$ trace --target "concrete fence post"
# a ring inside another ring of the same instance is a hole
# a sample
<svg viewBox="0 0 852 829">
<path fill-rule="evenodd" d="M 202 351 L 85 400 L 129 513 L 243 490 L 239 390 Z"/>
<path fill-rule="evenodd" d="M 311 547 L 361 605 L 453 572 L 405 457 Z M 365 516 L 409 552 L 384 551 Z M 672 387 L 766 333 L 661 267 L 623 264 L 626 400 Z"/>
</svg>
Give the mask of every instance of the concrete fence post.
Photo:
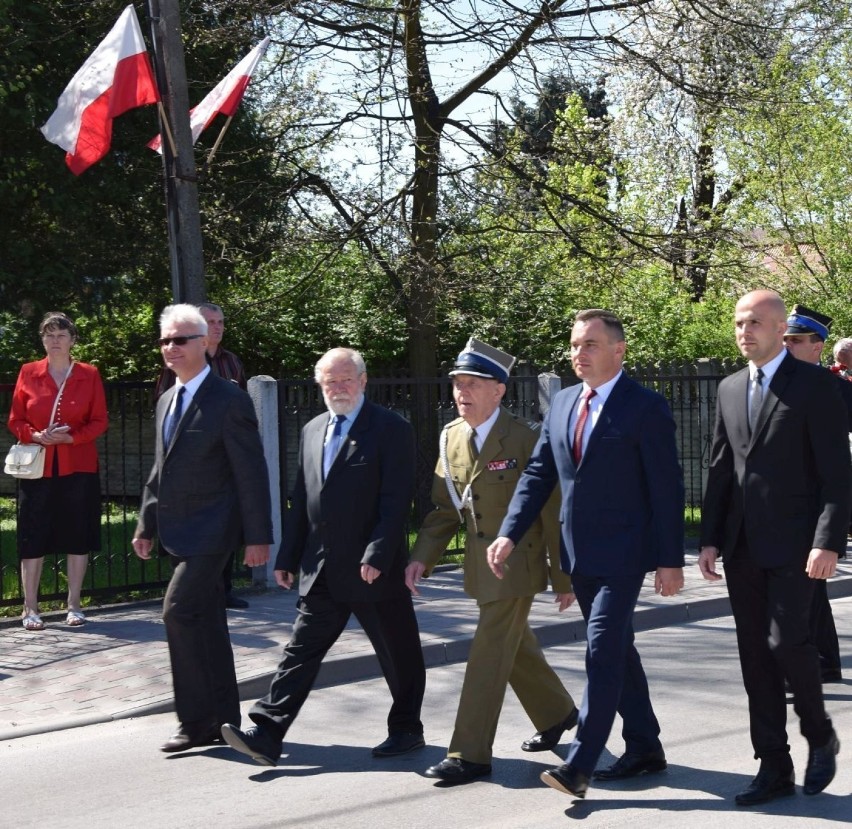
<svg viewBox="0 0 852 829">
<path fill-rule="evenodd" d="M 272 518 L 274 542 L 271 546 L 271 556 L 267 566 L 252 568 L 253 585 L 257 587 L 269 587 L 275 585 L 273 574 L 275 559 L 282 538 L 282 528 L 280 474 L 278 394 L 277 381 L 270 376 L 261 375 L 248 379 L 248 392 L 252 400 L 256 413 L 268 471 L 272 510 Z"/>
</svg>

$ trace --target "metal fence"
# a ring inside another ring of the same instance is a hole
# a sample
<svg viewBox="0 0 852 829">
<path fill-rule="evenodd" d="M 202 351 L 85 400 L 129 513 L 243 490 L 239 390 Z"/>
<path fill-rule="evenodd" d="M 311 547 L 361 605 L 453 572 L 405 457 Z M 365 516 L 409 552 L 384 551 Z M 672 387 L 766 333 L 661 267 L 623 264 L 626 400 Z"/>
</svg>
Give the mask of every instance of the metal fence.
<svg viewBox="0 0 852 829">
<path fill-rule="evenodd" d="M 139 591 L 163 588 L 172 574 L 165 557 L 143 562 L 135 558 L 130 545 L 141 491 L 153 460 L 155 444 L 153 383 L 118 382 L 106 384 L 110 429 L 98 442 L 104 512 L 103 551 L 93 554 L 83 594 L 116 600 Z M 631 367 L 630 374 L 641 383 L 662 393 L 669 401 L 678 426 L 678 448 L 686 482 L 687 504 L 698 511 L 709 461 L 717 385 L 730 367 L 704 361 L 696 365 L 669 367 Z M 431 507 L 430 493 L 438 451 L 438 437 L 443 426 L 456 417 L 449 379 L 370 379 L 367 389 L 370 400 L 394 410 L 414 424 L 416 439 L 416 496 L 412 518 L 413 530 Z M 295 479 L 299 434 L 305 423 L 325 409 L 318 387 L 310 380 L 282 380 L 278 381 L 279 431 L 282 511 Z M 0 479 L 0 581 L 4 586 L 0 607 L 20 604 L 15 532 L 17 480 L 3 474 Z M 509 410 L 534 422 L 541 418 L 540 382 L 537 376 L 511 377 L 504 403 Z M 46 601 L 63 599 L 66 591 L 63 556 L 47 555 L 41 597 Z M 9 413 L 13 385 L 0 385 L 0 416 L 4 425 Z M 0 444 L 5 449 L 13 440 L 9 434 Z M 577 378 L 562 378 L 563 386 L 575 382 Z"/>
</svg>

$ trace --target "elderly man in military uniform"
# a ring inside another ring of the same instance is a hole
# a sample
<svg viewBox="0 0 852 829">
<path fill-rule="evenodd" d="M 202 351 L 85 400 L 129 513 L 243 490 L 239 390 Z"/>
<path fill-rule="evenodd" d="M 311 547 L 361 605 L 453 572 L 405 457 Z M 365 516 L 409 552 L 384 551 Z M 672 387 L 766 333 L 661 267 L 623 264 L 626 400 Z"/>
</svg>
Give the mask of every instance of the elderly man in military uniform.
<svg viewBox="0 0 852 829">
<path fill-rule="evenodd" d="M 522 744 L 523 751 L 543 751 L 555 748 L 564 732 L 576 726 L 578 714 L 576 704 L 546 660 L 527 620 L 535 594 L 546 589 L 549 571 L 560 612 L 574 601 L 570 578 L 559 569 L 558 492 L 520 543 L 499 580 L 488 566 L 486 550 L 495 537 L 520 476 L 537 440 L 537 430 L 501 406 L 514 357 L 471 338 L 451 371 L 454 398 L 460 417 L 448 424 L 441 434 L 440 453 L 431 493 L 435 509 L 426 516 L 415 543 L 405 580 L 413 594 L 418 595 L 417 583 L 438 561 L 463 521 L 466 525 L 464 587 L 479 605 L 479 620 L 470 651 L 452 738 L 446 759 L 426 770 L 426 775 L 450 785 L 470 782 L 491 772 L 492 747 L 507 685 L 511 685 L 538 733 Z"/>
</svg>

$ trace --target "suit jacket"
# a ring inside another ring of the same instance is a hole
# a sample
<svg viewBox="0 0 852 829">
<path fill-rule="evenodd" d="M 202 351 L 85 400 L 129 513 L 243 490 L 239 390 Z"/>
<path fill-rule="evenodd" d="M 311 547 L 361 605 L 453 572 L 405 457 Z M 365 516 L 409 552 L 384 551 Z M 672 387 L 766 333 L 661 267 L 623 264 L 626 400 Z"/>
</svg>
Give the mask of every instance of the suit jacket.
<svg viewBox="0 0 852 829">
<path fill-rule="evenodd" d="M 554 494 L 549 504 L 522 539 L 506 563 L 504 579 L 498 579 L 488 566 L 486 549 L 496 536 L 518 482 L 537 440 L 537 431 L 502 408 L 475 461 L 469 450 L 469 428 L 461 417 L 447 425 L 447 461 L 454 484 L 459 496 L 470 483 L 476 517 L 465 509 L 466 535 L 464 566 L 464 584 L 466 592 L 482 604 L 496 600 L 531 595 L 546 589 L 550 570 L 555 592 L 571 592 L 570 579 L 559 568 L 558 492 Z M 439 458 L 432 486 L 432 499 L 436 509 L 425 516 L 410 557 L 431 569 L 445 552 L 448 544 L 459 528 L 459 515 L 449 495 L 442 462 Z"/>
<path fill-rule="evenodd" d="M 519 484 L 499 533 L 517 542 L 531 524 L 558 482 L 562 489 L 561 520 L 565 571 L 596 577 L 648 572 L 659 567 L 683 567 L 684 487 L 675 444 L 675 424 L 665 398 L 622 374 L 604 405 L 579 466 L 575 465 L 567 426 L 583 387 L 579 384 L 558 392 L 546 417 L 538 444 Z"/>
<path fill-rule="evenodd" d="M 282 545 L 274 568 L 300 574 L 299 593 L 306 596 L 322 567 L 332 598 L 345 602 L 382 600 L 405 593 L 404 572 L 407 561 L 406 528 L 414 492 L 415 466 L 414 434 L 411 425 L 397 414 L 366 400 L 343 442 L 325 480 L 322 474 L 324 440 L 329 419 L 327 412 L 311 420 L 301 431 L 297 475 L 290 507 L 285 516 Z M 360 564 L 368 564 L 382 572 L 371 585 L 361 579 Z"/>
<path fill-rule="evenodd" d="M 63 476 L 78 472 L 98 472 L 98 455 L 95 441 L 108 428 L 108 417 L 103 384 L 97 367 L 76 361 L 65 385 L 55 421 L 69 425 L 73 443 L 46 446 L 44 477 L 52 477 L 54 454 L 58 457 L 59 476 Z M 48 359 L 24 364 L 20 371 L 13 395 L 8 427 L 20 442 L 32 442 L 32 433 L 47 428 L 58 389 L 48 370 Z"/>
<path fill-rule="evenodd" d="M 736 548 L 742 535 L 755 562 L 761 567 L 779 567 L 806 560 L 811 548 L 818 547 L 844 554 L 850 515 L 850 461 L 847 433 L 847 412 L 833 377 L 823 368 L 802 362 L 787 354 L 770 383 L 755 428 L 750 433 L 747 414 L 749 375 L 747 367 L 722 381 L 718 391 L 715 432 L 702 514 L 701 545 L 718 547 L 723 556 Z"/>
<path fill-rule="evenodd" d="M 212 374 L 204 379 L 184 412 L 170 447 L 165 451 L 163 444 L 163 420 L 176 393 L 175 386 L 166 391 L 157 404 L 155 461 L 143 494 L 137 536 L 150 539 L 157 536 L 164 550 L 179 557 L 220 554 L 237 549 L 244 544 L 268 544 L 273 542 L 269 480 L 255 414 L 249 395 L 235 385 Z"/>
</svg>

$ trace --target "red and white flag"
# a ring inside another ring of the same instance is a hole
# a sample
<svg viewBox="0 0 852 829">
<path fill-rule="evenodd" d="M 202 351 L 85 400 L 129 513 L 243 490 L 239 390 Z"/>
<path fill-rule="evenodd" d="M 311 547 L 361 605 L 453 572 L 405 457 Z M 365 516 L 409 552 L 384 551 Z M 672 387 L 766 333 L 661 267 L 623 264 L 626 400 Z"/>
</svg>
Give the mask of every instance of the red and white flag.
<svg viewBox="0 0 852 829">
<path fill-rule="evenodd" d="M 266 37 L 246 55 L 224 79 L 195 107 L 190 112 L 190 124 L 194 146 L 201 134 L 220 113 L 231 118 L 236 113 L 253 74 L 268 46 L 270 38 Z M 157 135 L 146 145 L 151 149 L 161 153 L 161 136 Z"/>
<path fill-rule="evenodd" d="M 57 108 L 40 130 L 46 139 L 66 150 L 66 164 L 75 175 L 79 175 L 106 155 L 111 145 L 113 119 L 133 108 L 157 102 L 160 98 L 153 76 L 150 62 L 133 5 L 128 5 L 112 29 L 72 79 L 58 100 Z"/>
</svg>

